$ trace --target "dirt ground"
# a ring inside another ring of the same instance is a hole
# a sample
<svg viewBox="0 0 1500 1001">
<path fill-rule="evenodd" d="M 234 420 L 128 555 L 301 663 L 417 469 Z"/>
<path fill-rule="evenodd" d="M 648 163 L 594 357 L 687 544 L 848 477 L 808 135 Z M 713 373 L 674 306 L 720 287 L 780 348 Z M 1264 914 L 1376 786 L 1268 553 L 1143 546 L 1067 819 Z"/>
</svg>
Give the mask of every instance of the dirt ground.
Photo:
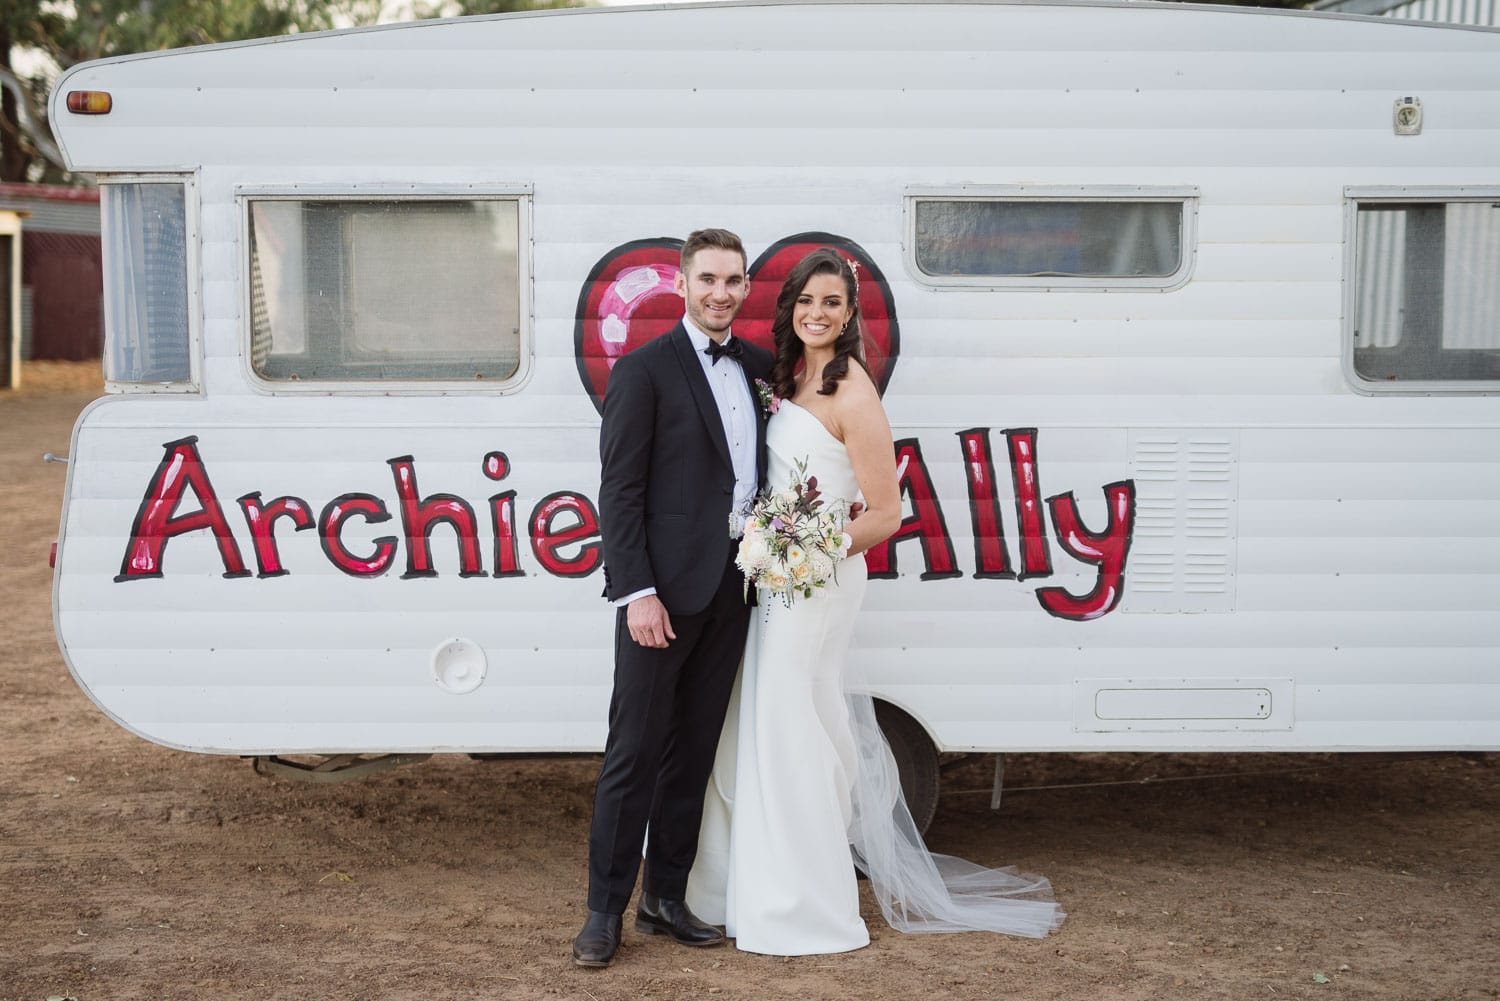
<svg viewBox="0 0 1500 1001">
<path fill-rule="evenodd" d="M 945 774 L 944 798 L 928 838 L 934 849 L 1050 875 L 1069 921 L 1045 942 L 985 935 L 905 936 L 889 931 L 866 896 L 873 945 L 852 955 L 781 960 L 720 949 L 693 951 L 629 931 L 617 963 L 605 972 L 574 969 L 567 950 L 583 916 L 585 838 L 596 759 L 477 761 L 451 755 L 350 785 L 318 786 L 257 778 L 246 761 L 169 751 L 130 735 L 103 716 L 71 681 L 51 633 L 48 548 L 55 535 L 65 467 L 40 463 L 43 451 L 66 452 L 74 416 L 99 391 L 97 369 L 76 365 L 29 365 L 23 391 L 0 393 L 0 530 L 0 607 L 7 609 L 0 666 L 0 755 L 8 763 L 0 794 L 0 999 L 7 1001 L 154 999 L 377 999 L 391 1001 L 491 998 L 648 999 L 1161 999 L 1337 998 L 1442 1001 L 1500 996 L 1500 755 L 1011 755 L 1004 806 L 989 811 L 990 758 L 958 763 Z"/>
</svg>

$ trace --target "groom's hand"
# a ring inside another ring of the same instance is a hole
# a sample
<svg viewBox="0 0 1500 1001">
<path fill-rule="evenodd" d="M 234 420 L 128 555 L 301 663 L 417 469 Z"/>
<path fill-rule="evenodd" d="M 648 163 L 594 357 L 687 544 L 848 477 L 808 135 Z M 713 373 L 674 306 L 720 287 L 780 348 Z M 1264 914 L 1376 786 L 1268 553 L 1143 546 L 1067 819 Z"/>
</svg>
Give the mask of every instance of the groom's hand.
<svg viewBox="0 0 1500 1001">
<path fill-rule="evenodd" d="M 632 638 L 637 644 L 648 647 L 665 648 L 670 640 L 676 639 L 667 610 L 655 594 L 641 597 L 631 602 L 627 608 L 627 624 Z"/>
</svg>

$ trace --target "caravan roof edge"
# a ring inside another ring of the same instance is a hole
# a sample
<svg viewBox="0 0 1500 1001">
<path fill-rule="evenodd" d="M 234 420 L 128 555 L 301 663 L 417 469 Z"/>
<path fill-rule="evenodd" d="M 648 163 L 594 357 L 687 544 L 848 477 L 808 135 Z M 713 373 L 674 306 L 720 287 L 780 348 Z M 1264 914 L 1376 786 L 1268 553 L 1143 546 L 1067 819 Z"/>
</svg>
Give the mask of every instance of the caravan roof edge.
<svg viewBox="0 0 1500 1001">
<path fill-rule="evenodd" d="M 67 108 L 70 92 L 111 91 L 112 70 L 160 59 L 182 56 L 189 60 L 203 55 L 244 50 L 294 52 L 290 50 L 269 50 L 263 47 L 310 43 L 309 53 L 318 53 L 318 41 L 360 38 L 378 32 L 414 32 L 426 29 L 441 31 L 504 21 L 577 16 L 662 15 L 671 10 L 673 21 L 681 14 L 689 17 L 678 24 L 693 24 L 692 15 L 708 17 L 758 8 L 786 11 L 849 8 L 871 11 L 905 9 L 920 20 L 928 12 L 991 9 L 1074 11 L 1139 11 L 1147 22 L 1169 10 L 1187 17 L 1240 16 L 1257 18 L 1264 26 L 1273 23 L 1267 18 L 1311 18 L 1313 23 L 1382 24 L 1382 33 L 1398 31 L 1481 32 L 1500 36 L 1500 27 L 1459 25 L 1400 20 L 1375 16 L 1157 0 L 732 0 L 716 2 L 554 9 L 370 25 L 122 55 L 80 63 L 63 72 L 52 90 L 49 110 L 59 148 L 72 170 L 99 171 L 98 165 L 86 166 L 76 159 L 67 137 L 71 124 L 82 122 Z M 149 170 L 167 169 L 167 163 L 151 163 Z M 118 118 L 106 122 L 113 127 Z"/>
<path fill-rule="evenodd" d="M 164 57 L 182 53 L 288 43 L 323 37 L 426 28 L 462 22 L 509 20 L 565 16 L 600 16 L 646 11 L 723 9 L 728 8 L 802 6 L 1033 6 L 1133 9 L 1177 9 L 1207 11 L 1233 15 L 1369 21 L 1420 28 L 1500 33 L 1500 27 L 1492 26 L 1395 19 L 1378 15 L 1321 10 L 1267 8 L 1248 5 L 1167 0 L 702 0 L 695 2 L 570 7 L 406 21 L 280 35 L 126 54 L 83 62 L 67 68 L 55 89 L 61 91 L 63 82 L 75 72 L 100 65 Z"/>
</svg>

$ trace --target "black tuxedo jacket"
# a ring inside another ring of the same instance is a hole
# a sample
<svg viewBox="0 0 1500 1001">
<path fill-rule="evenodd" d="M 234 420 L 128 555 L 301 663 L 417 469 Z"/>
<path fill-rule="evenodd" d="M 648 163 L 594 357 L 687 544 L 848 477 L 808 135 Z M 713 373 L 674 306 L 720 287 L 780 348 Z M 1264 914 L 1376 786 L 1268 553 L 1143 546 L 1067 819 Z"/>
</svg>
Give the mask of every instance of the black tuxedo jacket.
<svg viewBox="0 0 1500 1001">
<path fill-rule="evenodd" d="M 734 475 L 726 434 L 707 380 L 684 327 L 680 323 L 669 333 L 650 341 L 619 360 L 612 369 L 604 401 L 600 445 L 601 462 L 600 517 L 605 563 L 605 597 L 614 600 L 653 586 L 670 614 L 695 614 L 706 607 L 723 578 L 725 561 L 730 551 L 728 521 L 733 499 Z M 769 378 L 772 357 L 762 349 L 744 341 L 741 363 L 757 418 L 757 484 L 765 481 L 765 416 L 752 380 Z"/>
</svg>

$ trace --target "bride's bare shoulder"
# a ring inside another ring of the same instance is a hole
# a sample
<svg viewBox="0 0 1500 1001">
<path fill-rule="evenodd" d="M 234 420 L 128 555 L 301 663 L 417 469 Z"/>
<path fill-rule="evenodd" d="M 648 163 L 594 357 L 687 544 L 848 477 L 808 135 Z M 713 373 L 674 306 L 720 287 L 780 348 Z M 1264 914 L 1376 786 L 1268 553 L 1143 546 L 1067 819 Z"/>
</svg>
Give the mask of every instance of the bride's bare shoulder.
<svg viewBox="0 0 1500 1001">
<path fill-rule="evenodd" d="M 838 391 L 834 399 L 843 398 L 840 402 L 848 406 L 866 410 L 869 406 L 880 407 L 880 397 L 872 378 L 863 366 L 851 363 L 846 376 L 840 382 Z"/>
<path fill-rule="evenodd" d="M 847 374 L 839 383 L 839 387 L 832 400 L 833 416 L 841 431 L 877 420 L 883 423 L 885 419 L 879 393 L 871 377 L 861 365 L 851 364 Z"/>
</svg>

